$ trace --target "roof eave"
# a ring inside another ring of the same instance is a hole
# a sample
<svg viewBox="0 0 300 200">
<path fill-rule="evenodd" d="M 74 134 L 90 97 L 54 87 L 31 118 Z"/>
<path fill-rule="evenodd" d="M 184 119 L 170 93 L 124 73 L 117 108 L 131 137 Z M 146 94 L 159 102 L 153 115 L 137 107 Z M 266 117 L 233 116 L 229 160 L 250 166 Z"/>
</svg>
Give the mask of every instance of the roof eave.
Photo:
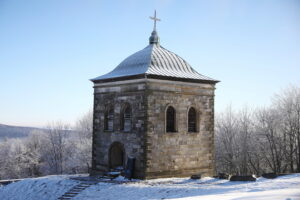
<svg viewBox="0 0 300 200">
<path fill-rule="evenodd" d="M 102 79 L 90 79 L 90 81 L 92 81 L 94 83 L 101 83 L 112 82 L 126 80 L 137 79 L 141 78 L 145 78 L 145 74 L 139 74 L 135 75 L 125 76 L 117 77 Z"/>
<path fill-rule="evenodd" d="M 149 74 L 136 74 L 138 75 L 134 75 L 118 77 L 102 79 L 90 79 L 94 84 L 97 83 L 115 82 L 116 81 L 128 80 L 144 78 L 148 78 L 164 80 L 179 81 L 185 82 L 200 83 L 216 84 L 217 83 L 221 81 L 217 80 L 201 79 L 184 78 L 178 77 L 165 76 Z"/>
<path fill-rule="evenodd" d="M 178 81 L 186 82 L 199 83 L 204 83 L 215 84 L 221 81 L 216 80 L 202 79 L 185 78 L 179 77 L 165 76 L 159 75 L 147 74 L 146 77 L 149 78 L 165 80 Z"/>
</svg>

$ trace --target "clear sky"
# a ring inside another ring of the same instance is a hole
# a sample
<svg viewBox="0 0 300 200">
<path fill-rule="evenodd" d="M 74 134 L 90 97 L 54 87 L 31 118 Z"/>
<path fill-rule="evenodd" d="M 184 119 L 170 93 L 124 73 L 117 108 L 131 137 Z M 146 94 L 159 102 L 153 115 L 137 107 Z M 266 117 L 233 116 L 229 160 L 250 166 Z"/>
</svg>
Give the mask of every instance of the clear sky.
<svg viewBox="0 0 300 200">
<path fill-rule="evenodd" d="M 44 126 L 49 122 L 60 120 L 71 124 L 83 114 L 92 108 L 93 98 L 92 82 L 88 80 L 110 71 L 131 54 L 146 47 L 154 23 L 149 18 L 156 8 L 158 17 L 162 19 L 157 28 L 161 41 L 161 45 L 184 58 L 200 73 L 219 80 L 216 92 L 216 112 L 222 111 L 229 103 L 235 108 L 240 108 L 246 105 L 253 107 L 268 105 L 272 95 L 290 84 L 300 85 L 300 0 L 215 0 L 211 1 L 191 0 L 187 1 L 177 0 L 158 0 L 154 1 L 140 0 L 99 1 L 85 0 L 0 0 L 0 124 L 32 126 Z"/>
</svg>

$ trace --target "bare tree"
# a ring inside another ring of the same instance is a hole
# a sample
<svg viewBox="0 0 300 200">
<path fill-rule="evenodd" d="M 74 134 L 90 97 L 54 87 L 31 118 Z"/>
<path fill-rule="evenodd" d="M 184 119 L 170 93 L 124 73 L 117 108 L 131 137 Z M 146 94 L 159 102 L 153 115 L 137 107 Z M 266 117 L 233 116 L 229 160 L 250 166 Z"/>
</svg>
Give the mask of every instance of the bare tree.
<svg viewBox="0 0 300 200">
<path fill-rule="evenodd" d="M 45 132 L 36 130 L 32 132 L 31 132 L 28 138 L 24 141 L 26 149 L 26 157 L 28 157 L 28 176 L 33 177 L 35 177 L 43 175 L 43 170 L 42 170 L 44 163 L 43 153 L 44 151 L 45 146 L 47 146 L 46 136 Z"/>
<path fill-rule="evenodd" d="M 216 159 L 217 169 L 230 173 L 237 173 L 237 151 L 238 153 L 237 144 L 237 131 L 238 133 L 237 126 L 238 128 L 237 120 L 235 114 L 230 106 L 226 109 L 225 113 L 219 114 L 216 121 Z"/>
<path fill-rule="evenodd" d="M 76 140 L 76 144 L 75 144 L 77 151 L 76 150 L 77 155 L 76 158 L 79 166 L 79 170 L 82 172 L 89 172 L 90 166 L 91 168 L 92 152 L 92 146 L 93 116 L 93 112 L 90 110 L 78 120 L 76 124 L 75 129 L 78 135 L 78 140 Z"/>
<path fill-rule="evenodd" d="M 277 109 L 280 114 L 281 121 L 281 125 L 285 147 L 286 157 L 286 162 L 288 162 L 290 171 L 293 172 L 295 171 L 294 167 L 297 166 L 297 171 L 300 172 L 300 87 L 290 86 L 284 90 L 279 94 L 274 97 L 273 107 Z"/>
<path fill-rule="evenodd" d="M 69 154 L 73 151 L 69 151 L 67 147 L 68 140 L 67 139 L 69 135 L 68 134 L 70 131 L 70 126 L 61 122 L 54 122 L 56 123 L 52 123 L 47 126 L 46 135 L 47 140 L 48 144 L 45 148 L 44 157 L 49 166 L 49 171 L 50 169 L 51 173 L 58 174 L 63 174 L 65 171 L 66 162 L 71 155 Z"/>
<path fill-rule="evenodd" d="M 252 118 L 252 112 L 246 107 L 239 112 L 234 112 L 231 107 L 228 107 L 224 113 L 219 114 L 216 123 L 216 156 L 217 170 L 221 172 L 226 172 L 232 174 L 238 174 L 245 175 L 250 173 L 259 171 L 259 164 L 257 168 L 257 158 L 259 157 L 253 155 L 259 155 L 255 148 L 251 148 L 254 143 L 253 133 L 254 131 L 254 126 Z"/>
<path fill-rule="evenodd" d="M 239 146 L 239 161 L 238 168 L 239 174 L 246 175 L 251 171 L 249 165 L 249 153 L 253 153 L 253 148 L 251 148 L 253 143 L 251 140 L 253 140 L 253 127 L 252 114 L 248 107 L 246 107 L 240 111 L 237 115 L 238 129 L 238 133 L 237 138 L 238 136 L 237 142 L 239 143 L 235 144 Z"/>
<path fill-rule="evenodd" d="M 16 178 L 33 177 L 51 174 L 76 173 L 87 173 L 89 170 L 92 157 L 92 111 L 90 111 L 76 121 L 76 125 L 72 131 L 70 126 L 61 122 L 56 122 L 50 123 L 44 131 L 33 131 L 27 138 L 17 139 L 5 139 L 4 141 L 0 141 L 0 179 L 7 178 Z"/>
<path fill-rule="evenodd" d="M 274 173 L 279 173 L 283 171 L 283 167 L 284 163 L 283 161 L 284 155 L 284 145 L 282 145 L 282 139 L 280 131 L 280 120 L 279 113 L 274 109 L 260 109 L 256 116 L 258 120 L 257 121 L 257 130 L 262 137 L 260 142 L 262 142 L 266 145 L 261 145 L 261 152 L 267 165 L 271 168 Z"/>
<path fill-rule="evenodd" d="M 12 158 L 11 160 L 12 154 L 11 141 L 10 141 L 7 139 L 6 139 L 0 143 L 0 179 L 4 179 L 12 177 L 13 178 L 15 178 L 14 172 L 13 175 L 10 170 L 12 165 Z"/>
</svg>

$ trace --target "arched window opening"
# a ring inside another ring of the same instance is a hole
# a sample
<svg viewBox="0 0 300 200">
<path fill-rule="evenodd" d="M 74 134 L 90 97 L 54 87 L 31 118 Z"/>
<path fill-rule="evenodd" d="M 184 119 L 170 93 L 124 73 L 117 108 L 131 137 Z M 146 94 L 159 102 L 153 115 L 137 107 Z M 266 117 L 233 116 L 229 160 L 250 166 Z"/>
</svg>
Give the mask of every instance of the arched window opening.
<svg viewBox="0 0 300 200">
<path fill-rule="evenodd" d="M 111 108 L 106 111 L 105 114 L 104 130 L 111 131 L 113 131 L 113 126 L 114 114 L 114 110 L 112 106 Z"/>
<path fill-rule="evenodd" d="M 196 118 L 196 112 L 195 107 L 194 109 L 193 107 L 189 109 L 188 114 L 188 132 L 196 132 L 197 127 Z"/>
<path fill-rule="evenodd" d="M 132 120 L 131 109 L 129 105 L 127 105 L 124 109 L 121 115 L 121 130 L 125 131 L 123 132 L 127 132 L 131 131 L 132 124 Z"/>
<path fill-rule="evenodd" d="M 166 132 L 175 132 L 176 130 L 176 122 L 175 124 L 176 120 L 176 113 L 175 109 L 171 106 L 169 106 L 166 112 Z"/>
</svg>

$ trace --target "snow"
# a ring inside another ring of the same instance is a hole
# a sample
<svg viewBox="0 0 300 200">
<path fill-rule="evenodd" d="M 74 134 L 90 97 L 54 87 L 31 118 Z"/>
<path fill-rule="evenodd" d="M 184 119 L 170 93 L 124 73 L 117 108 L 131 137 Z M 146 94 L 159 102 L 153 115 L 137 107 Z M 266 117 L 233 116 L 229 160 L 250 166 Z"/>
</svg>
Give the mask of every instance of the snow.
<svg viewBox="0 0 300 200">
<path fill-rule="evenodd" d="M 261 199 L 268 200 L 293 200 L 300 199 L 300 174 L 293 174 L 279 177 L 275 179 L 258 178 L 256 182 L 230 182 L 227 180 L 223 180 L 212 178 L 203 178 L 199 180 L 192 180 L 188 178 L 175 178 L 148 180 L 145 181 L 135 180 L 129 182 L 122 177 L 118 177 L 113 183 L 101 182 L 91 186 L 72 199 L 79 200 L 91 200 L 102 199 L 108 200 L 112 199 L 125 200 L 157 200 L 166 199 L 189 200 L 203 199 L 216 200 L 235 200 L 239 199 L 252 200 L 257 200 Z M 48 176 L 34 179 L 26 179 L 22 181 L 10 184 L 6 186 L 0 187 L 0 200 L 22 200 L 24 199 L 37 200 L 48 199 L 46 200 L 56 199 L 80 182 L 73 180 L 68 176 Z"/>
<path fill-rule="evenodd" d="M 68 190 L 79 183 L 79 181 L 71 180 L 67 178 L 71 176 L 65 176 L 49 176 L 38 178 L 29 178 L 18 182 L 12 183 L 6 186 L 0 186 L 0 200 L 38 200 L 47 200 L 56 199 L 62 195 Z"/>
<path fill-rule="evenodd" d="M 91 79 L 94 81 L 114 78 L 121 77 L 137 75 L 155 75 L 173 77 L 190 79 L 194 79 L 212 81 L 218 81 L 198 73 L 184 60 L 180 57 L 174 53 L 166 49 L 159 45 L 149 44 L 148 46 L 141 50 L 135 53 L 128 57 L 119 64 L 115 69 L 108 73 L 104 75 Z"/>
</svg>

